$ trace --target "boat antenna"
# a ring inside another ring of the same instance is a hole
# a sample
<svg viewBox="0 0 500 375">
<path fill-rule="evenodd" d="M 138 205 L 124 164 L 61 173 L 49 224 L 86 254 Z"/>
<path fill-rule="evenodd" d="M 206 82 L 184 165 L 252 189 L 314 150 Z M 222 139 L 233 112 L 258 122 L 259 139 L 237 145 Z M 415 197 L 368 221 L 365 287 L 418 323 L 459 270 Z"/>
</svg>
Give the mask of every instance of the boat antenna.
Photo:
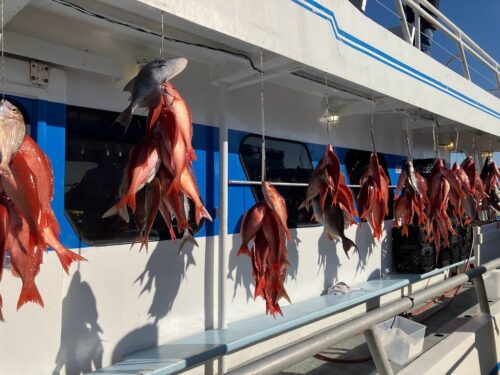
<svg viewBox="0 0 500 375">
<path fill-rule="evenodd" d="M 372 146 L 373 152 L 376 153 L 375 143 L 374 136 L 374 115 L 375 101 L 373 96 L 372 94 L 371 105 L 371 124 L 370 129 Z"/>
<path fill-rule="evenodd" d="M 4 0 L 0 0 L 1 1 L 0 6 L 0 30 L 1 36 L 0 34 L 1 41 L 0 39 L 1 61 L 1 85 L 2 101 L 6 100 L 5 99 L 5 66 L 4 45 L 4 41 L 5 37 L 4 32 Z"/>
<path fill-rule="evenodd" d="M 456 126 L 455 129 L 456 134 L 455 143 L 455 148 L 454 152 L 457 153 L 458 151 L 459 134 L 459 132 Z"/>
<path fill-rule="evenodd" d="M 266 129 L 265 124 L 264 101 L 264 68 L 263 64 L 264 56 L 264 51 L 261 47 L 260 54 L 260 61 L 261 85 L 260 102 L 261 118 L 262 134 L 261 157 L 261 181 L 264 182 L 266 178 L 266 144 L 265 135 Z"/>
<path fill-rule="evenodd" d="M 329 105 L 328 86 L 328 74 L 325 70 L 325 109 L 326 121 L 326 125 L 328 140 L 329 144 L 331 144 L 330 125 L 330 110 Z"/>
<path fill-rule="evenodd" d="M 412 153 L 410 141 L 409 132 L 409 116 L 407 113 L 406 122 L 406 140 L 408 152 L 408 157 L 409 161 L 412 161 Z"/>
<path fill-rule="evenodd" d="M 161 41 L 160 54 L 160 58 L 162 58 L 163 60 L 164 54 L 164 40 L 165 36 L 164 31 L 164 11 L 162 11 L 161 14 Z"/>
</svg>

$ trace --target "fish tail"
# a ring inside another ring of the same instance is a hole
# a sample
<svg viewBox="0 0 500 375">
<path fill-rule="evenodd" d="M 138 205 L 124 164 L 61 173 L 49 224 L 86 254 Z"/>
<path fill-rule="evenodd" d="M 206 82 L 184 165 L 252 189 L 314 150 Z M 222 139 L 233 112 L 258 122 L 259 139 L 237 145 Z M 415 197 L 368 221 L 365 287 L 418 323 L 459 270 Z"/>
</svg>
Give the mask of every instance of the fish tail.
<svg viewBox="0 0 500 375">
<path fill-rule="evenodd" d="M 250 250 L 249 252 L 248 245 L 246 244 L 242 244 L 237 254 L 237 256 L 244 254 L 249 256 L 250 257 L 251 255 Z"/>
<path fill-rule="evenodd" d="M 188 231 L 190 230 L 185 229 L 178 251 L 179 255 L 181 252 L 183 247 L 186 242 L 191 242 L 194 246 L 199 247 L 199 246 L 196 240 L 193 235 Z"/>
<path fill-rule="evenodd" d="M 196 223 L 198 226 L 202 218 L 205 218 L 211 222 L 213 222 L 213 220 L 211 216 L 203 205 L 200 205 L 200 206 L 196 208 Z"/>
<path fill-rule="evenodd" d="M 117 214 L 126 222 L 129 223 L 130 220 L 127 208 L 125 206 L 121 207 L 120 208 L 120 203 L 118 203 L 114 205 L 104 213 L 101 217 L 101 218 L 105 218 L 113 216 Z"/>
<path fill-rule="evenodd" d="M 42 298 L 34 281 L 35 280 L 31 280 L 23 285 L 21 293 L 18 301 L 17 308 L 18 311 L 21 307 L 28 302 L 33 302 L 39 304 L 42 308 L 44 305 Z"/>
<path fill-rule="evenodd" d="M 114 124 L 118 124 L 124 127 L 124 134 L 127 129 L 130 123 L 132 118 L 133 110 L 134 109 L 132 103 L 130 103 L 130 104 L 124 111 L 120 113 L 116 119 L 115 118 Z"/>
<path fill-rule="evenodd" d="M 356 245 L 353 241 L 346 237 L 345 236 L 342 240 L 342 243 L 343 249 L 348 259 L 350 259 L 348 254 L 351 248 L 353 247 L 357 250 L 359 251 Z"/>
<path fill-rule="evenodd" d="M 258 280 L 256 284 L 254 295 L 254 300 L 259 296 L 265 299 L 265 295 L 264 291 L 265 287 L 265 278 L 261 276 Z"/>
</svg>

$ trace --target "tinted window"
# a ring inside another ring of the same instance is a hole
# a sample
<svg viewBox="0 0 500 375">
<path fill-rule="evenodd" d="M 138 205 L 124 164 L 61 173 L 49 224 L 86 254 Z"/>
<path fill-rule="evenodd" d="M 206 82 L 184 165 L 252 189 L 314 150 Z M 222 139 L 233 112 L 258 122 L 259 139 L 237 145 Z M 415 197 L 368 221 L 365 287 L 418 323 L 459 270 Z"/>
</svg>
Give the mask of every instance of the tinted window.
<svg viewBox="0 0 500 375">
<path fill-rule="evenodd" d="M 82 239 L 91 243 L 106 243 L 129 242 L 133 241 L 138 232 L 132 216 L 129 224 L 117 216 L 101 219 L 102 214 L 118 201 L 118 190 L 131 147 L 145 135 L 145 117 L 134 116 L 130 126 L 123 136 L 111 125 L 119 113 L 114 112 L 71 106 L 67 106 L 66 146 L 65 197 L 65 211 L 73 226 Z M 168 239 L 169 235 L 161 215 L 158 215 L 149 238 L 154 239 Z"/>
<path fill-rule="evenodd" d="M 371 153 L 370 151 L 354 150 L 349 150 L 346 154 L 344 163 L 348 174 L 350 184 L 355 185 L 359 185 L 361 177 L 368 170 L 369 166 Z M 393 211 L 394 189 L 390 188 L 389 191 L 389 214 L 385 219 L 393 219 Z M 389 175 L 385 158 L 383 154 L 378 153 L 378 159 L 381 166 L 389 178 Z M 351 189 L 356 200 L 361 188 L 353 187 Z"/>
<path fill-rule="evenodd" d="M 268 181 L 279 182 L 308 183 L 313 171 L 312 161 L 309 153 L 306 147 L 303 143 L 266 137 L 266 176 Z M 286 186 L 278 186 L 276 187 L 285 199 L 288 212 L 288 227 L 293 228 L 303 226 L 316 224 L 316 222 L 311 220 L 312 213 L 304 210 L 297 209 L 305 198 L 306 187 Z M 241 161 L 248 179 L 252 181 L 261 181 L 261 137 L 252 135 L 243 139 L 239 149 Z M 257 201 L 263 199 L 260 186 L 252 186 L 253 193 Z"/>
</svg>

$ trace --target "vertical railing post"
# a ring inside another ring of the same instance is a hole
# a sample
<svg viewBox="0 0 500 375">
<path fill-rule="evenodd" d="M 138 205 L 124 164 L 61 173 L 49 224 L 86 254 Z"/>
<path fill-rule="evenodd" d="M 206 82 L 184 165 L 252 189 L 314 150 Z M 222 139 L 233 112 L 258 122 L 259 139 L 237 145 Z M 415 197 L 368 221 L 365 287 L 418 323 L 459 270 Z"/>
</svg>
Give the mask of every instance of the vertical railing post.
<svg viewBox="0 0 500 375">
<path fill-rule="evenodd" d="M 371 328 L 363 332 L 371 354 L 377 369 L 380 375 L 393 375 L 393 371 L 390 364 L 381 339 L 374 326 L 371 327 Z"/>
<path fill-rule="evenodd" d="M 421 18 L 419 14 L 418 13 L 414 16 L 416 16 L 415 23 L 416 28 L 415 32 L 415 36 L 416 46 L 420 51 L 421 49 Z"/>
<path fill-rule="evenodd" d="M 456 34 L 459 38 L 459 42 L 457 42 L 458 51 L 462 64 L 465 79 L 471 80 L 470 74 L 463 44 L 462 36 L 460 32 L 457 31 Z"/>
<path fill-rule="evenodd" d="M 496 67 L 496 69 L 495 73 L 496 77 L 497 85 L 498 90 L 500 90 L 500 66 L 497 62 Z"/>
<path fill-rule="evenodd" d="M 412 43 L 412 40 L 410 34 L 408 25 L 404 11 L 402 0 L 395 0 L 395 5 L 401 21 L 401 26 L 404 39 L 409 43 Z"/>
<path fill-rule="evenodd" d="M 482 313 L 486 314 L 490 314 L 490 309 L 487 295 L 484 280 L 483 275 L 479 275 L 473 279 L 473 281 L 475 288 L 479 306 Z"/>
</svg>

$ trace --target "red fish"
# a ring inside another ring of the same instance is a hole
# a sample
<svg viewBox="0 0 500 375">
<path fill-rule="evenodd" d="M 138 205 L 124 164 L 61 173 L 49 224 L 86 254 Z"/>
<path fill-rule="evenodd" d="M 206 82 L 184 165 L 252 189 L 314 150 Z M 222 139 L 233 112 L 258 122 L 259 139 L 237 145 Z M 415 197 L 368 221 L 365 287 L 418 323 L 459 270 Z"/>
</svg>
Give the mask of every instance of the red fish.
<svg viewBox="0 0 500 375">
<path fill-rule="evenodd" d="M 212 219 L 210 215 L 204 206 L 201 200 L 196 182 L 189 169 L 190 168 L 185 168 L 181 175 L 180 182 L 180 186 L 184 194 L 185 194 L 193 201 L 195 208 L 195 221 L 198 226 L 202 218 L 206 218 L 207 220 L 212 221 Z"/>
<path fill-rule="evenodd" d="M 136 239 L 141 243 L 139 250 L 140 252 L 144 246 L 147 252 L 148 249 L 149 236 L 160 206 L 161 198 L 161 184 L 159 179 L 156 178 L 137 194 L 137 199 L 138 203 L 135 215 L 136 219 L 137 229 L 140 231 Z"/>
<path fill-rule="evenodd" d="M 263 225 L 264 218 L 267 208 L 266 204 L 263 202 L 258 202 L 247 211 L 243 217 L 241 225 L 240 234 L 241 232 L 242 243 L 238 252 L 238 255 L 242 254 L 246 254 L 250 256 L 250 252 L 248 248 L 249 242 L 255 237 L 257 233 Z"/>
<path fill-rule="evenodd" d="M 269 208 L 273 210 L 276 214 L 279 219 L 280 223 L 286 234 L 288 240 L 292 240 L 291 234 L 288 228 L 287 223 L 287 218 L 288 218 L 286 206 L 284 198 L 281 195 L 269 182 L 265 181 L 262 185 L 262 191 L 265 200 Z"/>
<path fill-rule="evenodd" d="M 379 164 L 377 155 L 374 151 L 371 155 L 369 169 L 360 180 L 361 188 L 358 198 L 358 207 L 361 219 L 366 219 L 372 229 L 374 238 L 380 240 L 383 233 L 383 224 L 384 218 L 388 213 L 388 190 L 389 180 L 383 169 Z"/>
</svg>

